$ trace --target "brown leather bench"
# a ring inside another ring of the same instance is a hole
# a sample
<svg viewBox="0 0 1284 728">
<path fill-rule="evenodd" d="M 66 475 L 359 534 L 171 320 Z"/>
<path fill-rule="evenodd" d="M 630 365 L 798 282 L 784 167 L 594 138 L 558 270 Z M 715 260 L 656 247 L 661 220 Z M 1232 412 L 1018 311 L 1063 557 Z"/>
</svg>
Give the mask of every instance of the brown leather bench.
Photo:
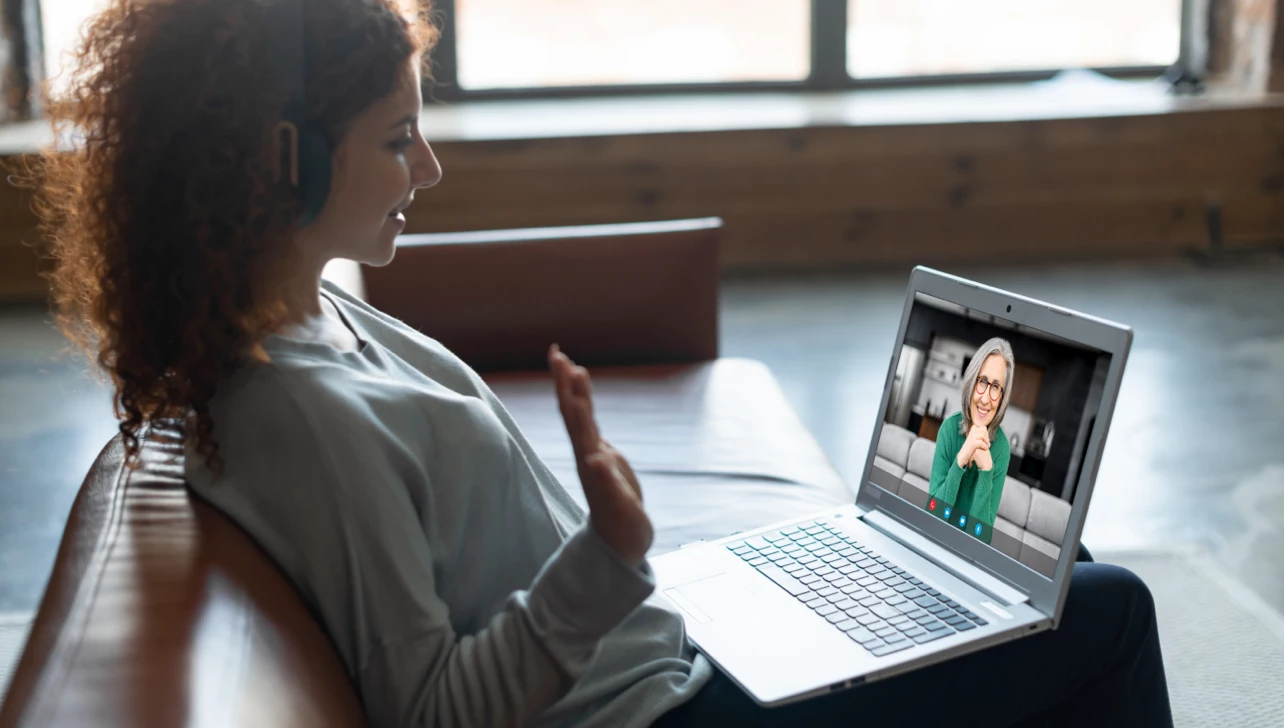
<svg viewBox="0 0 1284 728">
<path fill-rule="evenodd" d="M 849 492 L 786 401 L 770 372 L 759 362 L 718 357 L 717 320 L 719 220 L 712 219 L 629 225 L 404 237 L 393 265 L 380 269 L 326 271 L 379 307 L 444 342 L 484 375 L 555 474 L 582 503 L 582 495 L 542 354 L 556 340 L 576 359 L 593 366 L 597 412 L 603 431 L 631 461 L 641 481 L 658 536 L 653 554 L 850 500 Z M 146 442 L 143 468 L 126 472 L 119 436 L 108 443 L 90 470 L 72 509 L 51 577 L 0 717 L 0 726 L 172 726 L 194 724 L 241 726 L 350 726 L 364 723 L 361 705 L 326 634 L 288 581 L 239 528 L 184 487 L 180 445 L 161 427 Z"/>
</svg>

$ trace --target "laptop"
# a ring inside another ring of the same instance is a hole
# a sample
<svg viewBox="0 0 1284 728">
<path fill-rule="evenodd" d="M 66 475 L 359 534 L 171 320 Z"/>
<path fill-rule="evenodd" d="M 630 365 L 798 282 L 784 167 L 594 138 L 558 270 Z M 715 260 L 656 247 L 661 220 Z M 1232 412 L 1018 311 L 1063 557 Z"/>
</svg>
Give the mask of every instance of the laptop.
<svg viewBox="0 0 1284 728">
<path fill-rule="evenodd" d="M 709 542 L 699 542 L 649 560 L 660 591 L 682 615 L 693 644 L 761 705 L 771 707 L 883 679 L 1057 627 L 1132 338 L 1129 327 L 919 266 L 912 272 L 856 502 Z M 984 456 L 973 446 L 966 470 L 959 465 L 967 419 L 988 433 Z M 1014 361 L 1010 371 L 1001 353 L 997 370 L 983 346 L 1006 341 Z"/>
</svg>

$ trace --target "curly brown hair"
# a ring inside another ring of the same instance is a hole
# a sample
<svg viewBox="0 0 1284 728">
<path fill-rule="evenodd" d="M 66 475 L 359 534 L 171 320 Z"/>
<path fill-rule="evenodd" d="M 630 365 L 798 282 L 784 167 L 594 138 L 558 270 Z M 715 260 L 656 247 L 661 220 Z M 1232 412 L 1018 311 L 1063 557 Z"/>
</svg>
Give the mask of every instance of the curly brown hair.
<svg viewBox="0 0 1284 728">
<path fill-rule="evenodd" d="M 268 15 L 272 4 L 299 0 L 113 0 L 86 26 L 62 95 L 46 101 L 61 148 L 47 149 L 27 170 L 38 192 L 35 207 L 54 267 L 49 276 L 57 323 L 67 336 L 113 381 L 115 411 L 131 468 L 137 466 L 144 428 L 161 420 L 181 421 L 209 466 L 222 472 L 208 405 L 221 379 L 250 360 L 268 362 L 262 339 L 285 323 L 287 313 L 271 291 L 297 263 L 291 236 L 298 207 L 293 190 L 276 181 L 273 129 L 283 116 L 287 92 L 273 80 Z M 355 117 L 392 91 L 413 57 L 423 63 L 436 38 L 428 0 L 307 0 L 304 20 L 307 114 L 335 147 Z"/>
</svg>

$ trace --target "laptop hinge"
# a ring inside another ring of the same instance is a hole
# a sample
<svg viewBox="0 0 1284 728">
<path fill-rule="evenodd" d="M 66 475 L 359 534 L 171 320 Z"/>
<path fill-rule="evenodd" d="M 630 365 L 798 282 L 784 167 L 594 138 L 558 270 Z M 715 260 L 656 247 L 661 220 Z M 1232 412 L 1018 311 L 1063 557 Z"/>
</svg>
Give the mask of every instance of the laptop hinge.
<svg viewBox="0 0 1284 728">
<path fill-rule="evenodd" d="M 986 572 L 971 562 L 941 546 L 927 536 L 895 519 L 883 511 L 873 510 L 864 515 L 864 522 L 953 574 L 975 588 L 1005 605 L 1010 605 L 1029 602 L 1028 595 Z"/>
</svg>

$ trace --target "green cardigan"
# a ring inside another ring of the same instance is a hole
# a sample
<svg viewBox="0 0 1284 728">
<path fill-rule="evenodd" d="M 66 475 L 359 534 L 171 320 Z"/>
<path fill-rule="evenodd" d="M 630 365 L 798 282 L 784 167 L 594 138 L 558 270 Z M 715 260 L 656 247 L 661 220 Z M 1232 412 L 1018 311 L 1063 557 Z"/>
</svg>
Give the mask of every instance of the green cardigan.
<svg viewBox="0 0 1284 728">
<path fill-rule="evenodd" d="M 967 438 L 958 432 L 962 413 L 958 412 L 945 419 L 939 429 L 929 487 L 929 495 L 992 527 L 996 518 L 1010 459 L 1010 446 L 1001 426 L 992 441 L 990 450 L 993 466 L 991 471 L 983 471 L 973 463 L 964 470 L 957 465 L 957 456 Z"/>
</svg>

